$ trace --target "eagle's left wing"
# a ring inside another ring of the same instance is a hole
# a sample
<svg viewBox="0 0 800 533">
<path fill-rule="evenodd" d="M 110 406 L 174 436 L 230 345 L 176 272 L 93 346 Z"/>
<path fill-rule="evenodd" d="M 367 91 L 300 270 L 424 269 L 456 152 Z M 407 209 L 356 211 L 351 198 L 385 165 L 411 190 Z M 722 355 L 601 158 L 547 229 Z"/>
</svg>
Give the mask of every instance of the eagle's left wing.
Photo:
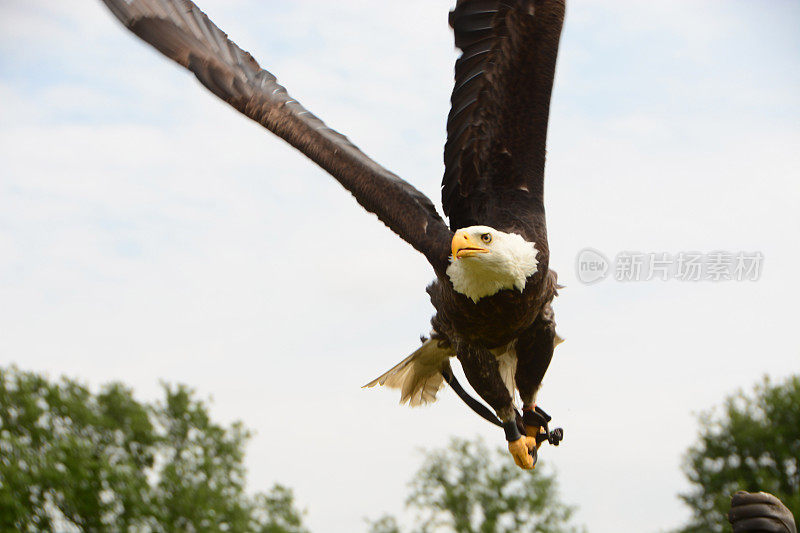
<svg viewBox="0 0 800 533">
<path fill-rule="evenodd" d="M 444 153 L 445 169 L 442 184 L 442 203 L 452 230 L 476 224 L 492 225 L 534 215 L 538 224 L 544 224 L 543 187 L 545 147 L 551 91 L 565 8 L 564 0 L 459 0 L 450 15 L 450 22 L 454 29 L 455 45 L 463 51 L 455 66 L 455 82 L 447 124 L 447 140 Z"/>
<path fill-rule="evenodd" d="M 448 263 L 452 235 L 429 199 L 410 184 L 373 161 L 342 135 L 328 127 L 291 97 L 272 74 L 261 68 L 251 55 L 238 47 L 190 0 L 103 0 L 116 17 L 135 34 L 174 61 L 191 71 L 206 88 L 239 111 L 284 139 L 328 172 L 347 189 L 365 209 L 377 215 L 382 222 L 424 255 L 437 270 L 443 271 Z"/>
</svg>

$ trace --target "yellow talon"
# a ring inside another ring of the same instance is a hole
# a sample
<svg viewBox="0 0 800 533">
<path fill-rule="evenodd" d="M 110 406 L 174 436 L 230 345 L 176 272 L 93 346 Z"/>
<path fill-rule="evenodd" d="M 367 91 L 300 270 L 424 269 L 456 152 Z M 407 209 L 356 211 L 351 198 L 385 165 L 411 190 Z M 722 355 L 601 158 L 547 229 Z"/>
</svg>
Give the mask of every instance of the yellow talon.
<svg viewBox="0 0 800 533">
<path fill-rule="evenodd" d="M 546 434 L 545 429 L 540 426 L 525 426 L 526 434 L 531 437 L 535 438 L 536 434 Z M 538 449 L 544 441 L 543 441 L 536 444 L 536 448 Z"/>
<path fill-rule="evenodd" d="M 530 454 L 531 451 L 537 448 L 536 438 L 524 436 L 516 440 L 508 443 L 509 450 L 513 457 L 516 464 L 523 469 L 533 469 L 535 465 L 534 464 L 533 458 Z"/>
</svg>

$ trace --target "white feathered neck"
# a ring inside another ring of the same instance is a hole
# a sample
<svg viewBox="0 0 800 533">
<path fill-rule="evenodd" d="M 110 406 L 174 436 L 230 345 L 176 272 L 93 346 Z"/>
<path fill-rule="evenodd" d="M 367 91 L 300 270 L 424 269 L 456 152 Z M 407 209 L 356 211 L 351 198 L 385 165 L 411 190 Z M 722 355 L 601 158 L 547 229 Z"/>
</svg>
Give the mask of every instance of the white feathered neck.
<svg viewBox="0 0 800 533">
<path fill-rule="evenodd" d="M 463 229 L 479 239 L 481 234 L 490 233 L 492 237 L 491 243 L 485 245 L 489 253 L 457 259 L 450 257 L 451 262 L 446 270 L 455 290 L 476 302 L 484 297 L 490 296 L 504 289 L 514 289 L 523 292 L 528 277 L 536 273 L 538 262 L 536 258 L 538 252 L 534 243 L 526 241 L 520 234 L 502 232 L 486 226 L 473 226 Z"/>
</svg>

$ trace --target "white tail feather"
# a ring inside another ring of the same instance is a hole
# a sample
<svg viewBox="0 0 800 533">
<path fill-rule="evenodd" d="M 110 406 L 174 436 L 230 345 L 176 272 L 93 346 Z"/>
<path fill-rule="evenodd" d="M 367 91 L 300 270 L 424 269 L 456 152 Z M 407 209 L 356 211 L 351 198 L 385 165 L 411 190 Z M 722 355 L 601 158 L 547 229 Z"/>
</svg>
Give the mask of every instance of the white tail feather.
<svg viewBox="0 0 800 533">
<path fill-rule="evenodd" d="M 363 386 L 365 388 L 379 385 L 402 390 L 400 404 L 408 403 L 413 407 L 435 402 L 437 392 L 443 387 L 444 381 L 441 372 L 443 366 L 448 359 L 456 354 L 450 349 L 439 348 L 437 341 L 430 339 L 425 342 L 414 352 L 381 376 Z"/>
<path fill-rule="evenodd" d="M 515 376 L 517 365 L 517 358 L 514 345 L 511 345 L 506 348 L 504 352 L 496 355 L 498 365 L 499 373 L 503 382 L 508 390 L 512 400 L 515 396 L 516 385 Z"/>
</svg>

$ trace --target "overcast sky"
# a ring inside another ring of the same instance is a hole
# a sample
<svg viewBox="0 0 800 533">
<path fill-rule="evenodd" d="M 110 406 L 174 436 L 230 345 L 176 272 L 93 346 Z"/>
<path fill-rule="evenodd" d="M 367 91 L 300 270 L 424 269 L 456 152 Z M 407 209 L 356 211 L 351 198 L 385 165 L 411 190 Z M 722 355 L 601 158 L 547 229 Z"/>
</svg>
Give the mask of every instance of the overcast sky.
<svg viewBox="0 0 800 533">
<path fill-rule="evenodd" d="M 122 379 L 144 400 L 159 395 L 159 380 L 187 383 L 213 402 L 213 414 L 222 421 L 242 420 L 257 433 L 248 451 L 249 487 L 263 491 L 276 481 L 294 488 L 313 531 L 348 532 L 364 530 L 363 518 L 402 512 L 409 478 L 420 462 L 419 448 L 442 446 L 450 436 L 479 436 L 503 446 L 503 433 L 476 417 L 447 389 L 433 407 L 414 410 L 397 406 L 397 392 L 358 388 L 415 349 L 433 311 L 423 289 L 433 275 L 424 258 L 363 211 L 339 185 L 298 153 L 206 92 L 193 78 L 124 31 L 98 1 L 0 0 L 0 364 L 79 378 L 94 386 Z M 676 526 L 689 515 L 676 496 L 686 488 L 680 458 L 697 434 L 696 414 L 767 374 L 778 379 L 800 370 L 797 318 L 800 212 L 800 6 L 797 2 L 693 1 L 636 2 L 572 0 L 568 6 L 551 113 L 546 188 L 551 264 L 566 287 L 555 304 L 559 333 L 567 339 L 557 350 L 538 400 L 567 434 L 561 448 L 544 448 L 540 464 L 558 472 L 563 499 L 580 507 L 577 518 L 594 532 L 654 532 Z M 407 0 L 403 2 L 207 0 L 200 5 L 218 25 L 276 75 L 294 97 L 380 162 L 438 200 L 454 53 L 447 17 L 450 0 Z M 605 281 L 585 286 L 576 278 L 576 256 L 589 246 L 613 259 L 619 252 L 762 252 L 764 259 L 758 282 Z"/>
</svg>

